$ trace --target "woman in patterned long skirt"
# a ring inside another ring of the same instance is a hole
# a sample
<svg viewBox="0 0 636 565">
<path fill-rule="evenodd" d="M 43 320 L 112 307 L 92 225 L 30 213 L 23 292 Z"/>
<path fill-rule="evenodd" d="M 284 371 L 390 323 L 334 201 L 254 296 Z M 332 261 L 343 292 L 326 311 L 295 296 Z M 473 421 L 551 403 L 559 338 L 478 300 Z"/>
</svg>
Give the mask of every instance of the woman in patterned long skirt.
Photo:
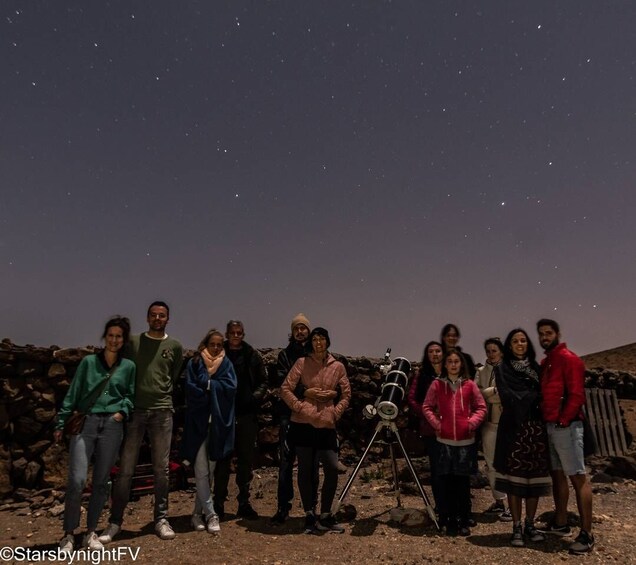
<svg viewBox="0 0 636 565">
<path fill-rule="evenodd" d="M 534 348 L 526 332 L 518 327 L 509 333 L 504 344 L 504 360 L 496 369 L 496 385 L 503 409 L 499 424 L 494 461 L 496 473 L 495 488 L 507 494 L 509 506 L 513 519 L 513 533 L 510 544 L 516 547 L 523 547 L 526 541 L 537 542 L 546 540 L 544 534 L 535 527 L 534 523 L 539 497 L 549 495 L 551 491 L 551 481 L 549 473 L 549 455 L 546 430 L 540 412 L 540 396 L 539 369 Z M 522 507 L 524 498 L 526 511 L 525 524 L 521 522 Z"/>
</svg>

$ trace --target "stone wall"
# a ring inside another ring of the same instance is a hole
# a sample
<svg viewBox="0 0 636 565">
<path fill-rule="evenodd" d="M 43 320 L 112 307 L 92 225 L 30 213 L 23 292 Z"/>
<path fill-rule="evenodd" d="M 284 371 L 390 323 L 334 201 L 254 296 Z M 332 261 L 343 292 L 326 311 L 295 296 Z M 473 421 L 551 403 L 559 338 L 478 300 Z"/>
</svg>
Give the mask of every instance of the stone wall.
<svg viewBox="0 0 636 565">
<path fill-rule="evenodd" d="M 7 496 L 17 489 L 41 489 L 62 487 L 66 482 L 67 448 L 62 444 L 54 445 L 52 437 L 57 412 L 81 359 L 94 351 L 93 347 L 61 349 L 55 347 L 18 346 L 5 338 L 0 345 L 0 498 Z M 339 430 L 342 435 L 341 457 L 346 459 L 359 456 L 377 423 L 377 419 L 367 420 L 362 414 L 365 405 L 374 403 L 379 396 L 383 378 L 376 364 L 380 360 L 361 357 L 356 358 L 337 356 L 345 365 L 353 390 L 352 402 L 339 425 Z M 276 464 L 278 433 L 273 407 L 277 400 L 277 390 L 273 389 L 269 393 L 259 415 L 260 427 L 259 440 L 262 464 Z M 596 369 L 587 373 L 586 385 L 617 389 L 620 398 L 636 398 L 636 377 L 629 373 Z M 410 423 L 406 408 L 396 419 L 403 440 L 409 451 L 416 453 L 421 446 Z M 177 444 L 183 419 L 183 388 L 181 382 L 175 394 L 175 439 Z M 261 349 L 269 374 L 273 376 L 279 349 Z M 373 447 L 372 454 L 381 455 L 385 449 L 381 444 Z"/>
</svg>

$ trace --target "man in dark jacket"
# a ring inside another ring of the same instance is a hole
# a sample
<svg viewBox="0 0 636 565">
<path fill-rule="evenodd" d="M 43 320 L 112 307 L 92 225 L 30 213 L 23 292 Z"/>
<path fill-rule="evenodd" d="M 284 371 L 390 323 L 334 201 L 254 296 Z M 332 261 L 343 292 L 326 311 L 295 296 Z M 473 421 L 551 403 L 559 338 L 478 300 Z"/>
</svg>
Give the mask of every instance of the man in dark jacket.
<svg viewBox="0 0 636 565">
<path fill-rule="evenodd" d="M 279 432 L 279 458 L 278 499 L 277 513 L 272 517 L 272 522 L 281 524 L 285 522 L 289 514 L 294 496 L 293 481 L 293 466 L 295 458 L 295 450 L 287 441 L 291 412 L 289 408 L 280 398 L 275 408 L 280 423 Z M 291 322 L 291 332 L 288 345 L 278 355 L 276 371 L 276 382 L 272 382 L 273 388 L 280 388 L 291 368 L 298 359 L 306 355 L 306 345 L 310 331 L 310 323 L 304 314 L 298 313 Z M 303 396 L 298 390 L 297 396 Z"/>
<path fill-rule="evenodd" d="M 548 434 L 555 513 L 554 521 L 547 529 L 548 533 L 564 536 L 571 534 L 570 527 L 567 523 L 567 509 L 569 494 L 568 477 L 575 491 L 580 518 L 581 531 L 569 548 L 570 553 L 581 555 L 592 550 L 595 542 L 592 533 L 592 493 L 591 486 L 586 476 L 583 447 L 583 408 L 585 401 L 584 381 L 585 377 L 585 366 L 581 359 L 568 349 L 565 343 L 560 343 L 560 329 L 556 320 L 542 319 L 537 322 L 537 329 L 540 343 L 547 354 L 541 364 L 542 411 Z"/>
<path fill-rule="evenodd" d="M 258 427 L 257 412 L 267 392 L 267 376 L 265 367 L 259 352 L 244 341 L 245 333 L 243 323 L 236 320 L 229 320 L 226 330 L 226 340 L 224 344 L 226 355 L 232 363 L 237 377 L 237 388 L 235 400 L 236 425 L 235 430 L 235 452 L 237 457 L 236 480 L 238 488 L 238 517 L 249 519 L 258 519 L 258 514 L 250 504 L 250 486 L 253 476 L 252 470 L 254 458 L 257 448 Z M 224 518 L 224 504 L 227 499 L 231 457 L 218 461 L 215 471 L 214 492 L 214 506 L 220 518 Z"/>
</svg>

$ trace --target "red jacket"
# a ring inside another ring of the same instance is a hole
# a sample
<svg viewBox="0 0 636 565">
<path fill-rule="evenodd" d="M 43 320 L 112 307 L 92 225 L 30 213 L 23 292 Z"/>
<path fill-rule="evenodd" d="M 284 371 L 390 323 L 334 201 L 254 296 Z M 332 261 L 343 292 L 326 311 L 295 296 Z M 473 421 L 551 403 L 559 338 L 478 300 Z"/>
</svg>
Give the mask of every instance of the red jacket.
<svg viewBox="0 0 636 565">
<path fill-rule="evenodd" d="M 581 359 L 567 348 L 565 343 L 561 343 L 548 352 L 541 363 L 541 372 L 542 410 L 544 422 L 555 423 L 567 427 L 573 420 L 583 420 L 582 407 L 586 400 L 584 387 L 585 381 L 585 366 Z"/>
<path fill-rule="evenodd" d="M 475 438 L 475 433 L 485 418 L 487 410 L 485 402 L 475 382 L 469 379 L 461 379 L 453 385 L 448 378 L 438 378 L 431 384 L 422 407 L 422 412 L 435 431 L 439 442 L 458 446 L 474 444 Z"/>
</svg>

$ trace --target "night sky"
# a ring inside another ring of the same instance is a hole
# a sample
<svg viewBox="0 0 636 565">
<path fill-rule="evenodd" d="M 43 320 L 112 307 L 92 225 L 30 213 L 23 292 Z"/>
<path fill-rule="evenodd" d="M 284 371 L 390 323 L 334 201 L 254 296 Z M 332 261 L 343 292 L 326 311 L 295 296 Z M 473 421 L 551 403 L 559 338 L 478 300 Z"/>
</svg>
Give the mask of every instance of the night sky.
<svg viewBox="0 0 636 565">
<path fill-rule="evenodd" d="M 246 340 L 259 348 L 285 345 L 291 318 L 300 311 L 330 331 L 333 351 L 349 355 L 381 356 L 388 345 L 396 355 L 419 359 L 423 345 L 448 321 L 460 325 L 464 349 L 483 361 L 482 340 L 522 325 L 533 335 L 538 317 L 556 318 L 570 347 L 581 355 L 636 341 L 634 302 L 636 219 L 636 3 L 598 0 L 510 2 L 396 1 L 92 1 L 4 1 L 0 8 L 0 335 L 21 344 L 73 346 L 98 343 L 105 320 L 112 314 L 130 315 L 134 331 L 144 331 L 147 304 L 159 298 L 171 304 L 170 334 L 194 348 L 207 329 L 237 317 L 246 323 Z"/>
</svg>

